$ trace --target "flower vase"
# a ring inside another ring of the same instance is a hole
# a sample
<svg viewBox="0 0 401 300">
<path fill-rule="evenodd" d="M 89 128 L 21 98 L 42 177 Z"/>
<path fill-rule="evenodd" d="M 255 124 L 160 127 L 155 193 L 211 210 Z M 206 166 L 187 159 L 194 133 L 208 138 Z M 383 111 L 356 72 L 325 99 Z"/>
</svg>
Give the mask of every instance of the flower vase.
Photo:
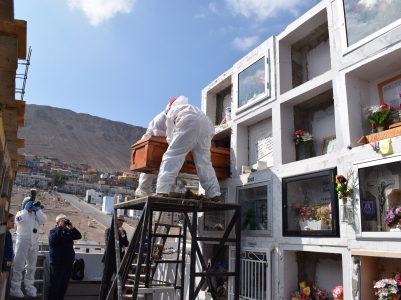
<svg viewBox="0 0 401 300">
<path fill-rule="evenodd" d="M 312 143 L 308 143 L 310 142 L 306 143 L 301 143 L 297 145 L 298 155 L 298 160 L 300 160 L 307 159 L 311 157 L 311 153 Z"/>
<path fill-rule="evenodd" d="M 384 126 L 378 126 L 377 128 L 377 132 L 380 132 L 384 131 Z"/>
<path fill-rule="evenodd" d="M 308 220 L 304 221 L 299 221 L 300 226 L 301 230 L 321 230 L 322 225 L 322 221 L 320 220 Z"/>
</svg>

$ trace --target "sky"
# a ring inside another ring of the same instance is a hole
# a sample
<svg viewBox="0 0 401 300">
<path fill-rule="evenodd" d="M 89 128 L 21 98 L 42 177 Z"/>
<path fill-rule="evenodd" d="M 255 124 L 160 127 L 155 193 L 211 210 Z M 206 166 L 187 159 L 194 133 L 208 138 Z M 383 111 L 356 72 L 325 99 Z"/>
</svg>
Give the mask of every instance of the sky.
<svg viewBox="0 0 401 300">
<path fill-rule="evenodd" d="M 281 33 L 286 27 L 319 2 L 319 0 L 222 0 L 216 1 L 196 0 L 14 0 L 15 18 L 27 21 L 27 45 L 32 48 L 32 52 L 24 98 L 27 104 L 47 105 L 144 127 L 161 111 L 165 108 L 170 99 L 182 95 L 188 97 L 189 103 L 201 108 L 201 91 L 248 53 L 270 37 Z M 17 89 L 22 86 L 22 80 L 16 80 Z M 21 99 L 18 93 L 15 98 Z"/>
</svg>

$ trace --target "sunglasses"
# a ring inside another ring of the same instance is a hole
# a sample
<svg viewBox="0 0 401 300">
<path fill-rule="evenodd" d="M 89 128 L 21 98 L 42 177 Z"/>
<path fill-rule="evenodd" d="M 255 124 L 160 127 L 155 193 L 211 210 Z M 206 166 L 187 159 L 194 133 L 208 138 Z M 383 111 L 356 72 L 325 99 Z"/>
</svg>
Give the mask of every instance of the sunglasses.
<svg viewBox="0 0 401 300">
<path fill-rule="evenodd" d="M 125 220 L 122 220 L 118 219 L 118 222 L 125 222 Z"/>
</svg>

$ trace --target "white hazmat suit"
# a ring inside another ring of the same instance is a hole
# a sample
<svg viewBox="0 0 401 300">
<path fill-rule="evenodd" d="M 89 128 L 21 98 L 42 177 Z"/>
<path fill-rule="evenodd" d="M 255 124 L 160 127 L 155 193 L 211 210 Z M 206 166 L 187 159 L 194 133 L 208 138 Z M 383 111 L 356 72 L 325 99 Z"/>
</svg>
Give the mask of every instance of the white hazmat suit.
<svg viewBox="0 0 401 300">
<path fill-rule="evenodd" d="M 47 220 L 47 217 L 39 207 L 37 211 L 35 211 L 31 208 L 28 210 L 23 209 L 16 214 L 15 218 L 17 226 L 17 232 L 14 261 L 14 265 L 12 270 L 11 289 L 14 293 L 21 294 L 21 288 L 22 272 L 25 268 L 24 284 L 26 293 L 30 296 L 36 296 L 36 289 L 34 285 L 38 251 L 39 247 L 39 233 L 40 225 L 45 224 Z M 29 201 L 30 197 L 26 197 L 22 203 L 25 203 Z"/>
<path fill-rule="evenodd" d="M 164 111 L 156 116 L 149 124 L 146 132 L 141 139 L 144 139 L 148 137 L 155 136 L 166 136 L 166 115 Z M 136 197 L 143 197 L 151 194 L 151 189 L 153 178 L 157 175 L 151 174 L 141 173 L 139 177 L 138 187 L 135 192 Z"/>
<path fill-rule="evenodd" d="M 214 170 L 211 161 L 211 140 L 215 132 L 214 126 L 210 119 L 198 108 L 189 104 L 186 97 L 180 96 L 174 101 L 171 100 L 165 111 L 167 115 L 166 126 L 166 135 L 169 146 L 163 157 L 159 172 L 156 192 L 159 194 L 169 194 L 172 186 L 184 162 L 187 153 L 191 151 L 193 156 L 199 179 L 201 185 L 204 189 L 207 197 L 212 198 L 220 196 L 220 187 Z"/>
</svg>

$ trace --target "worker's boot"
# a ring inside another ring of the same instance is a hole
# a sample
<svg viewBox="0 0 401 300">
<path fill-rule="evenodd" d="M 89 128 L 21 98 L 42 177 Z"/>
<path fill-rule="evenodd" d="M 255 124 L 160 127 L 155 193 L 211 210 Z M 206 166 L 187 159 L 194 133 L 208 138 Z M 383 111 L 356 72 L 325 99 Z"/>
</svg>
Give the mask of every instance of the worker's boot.
<svg viewBox="0 0 401 300">
<path fill-rule="evenodd" d="M 11 282 L 10 292 L 10 296 L 21 298 L 25 297 L 24 296 L 23 292 L 21 290 L 21 286 L 20 286 L 21 284 L 20 283 L 18 284 Z"/>
<path fill-rule="evenodd" d="M 216 196 L 210 199 L 214 202 L 220 202 L 221 201 L 220 196 Z"/>
<path fill-rule="evenodd" d="M 36 297 L 37 291 L 37 289 L 32 285 L 28 285 L 25 287 L 25 291 L 28 296 L 32 297 Z"/>
</svg>

